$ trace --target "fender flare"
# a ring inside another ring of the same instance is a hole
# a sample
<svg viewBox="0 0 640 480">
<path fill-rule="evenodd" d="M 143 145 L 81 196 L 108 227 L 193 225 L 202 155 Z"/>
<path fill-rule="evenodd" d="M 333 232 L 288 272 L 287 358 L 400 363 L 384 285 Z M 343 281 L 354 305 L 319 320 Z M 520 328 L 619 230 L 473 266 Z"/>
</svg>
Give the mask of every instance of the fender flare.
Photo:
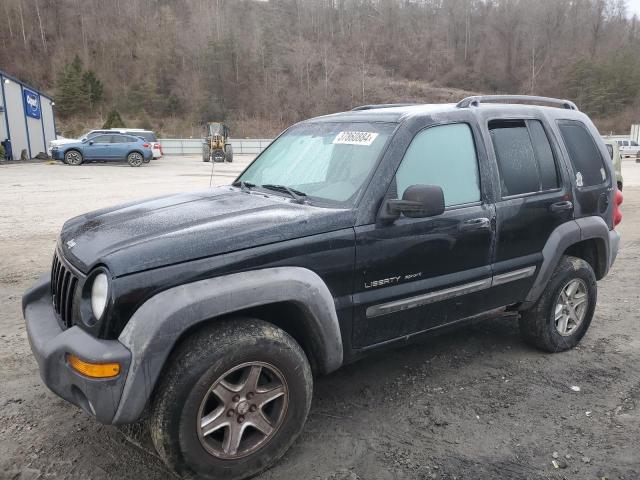
<svg viewBox="0 0 640 480">
<path fill-rule="evenodd" d="M 610 231 L 605 221 L 600 216 L 589 216 L 567 222 L 560 225 L 552 232 L 542 250 L 543 260 L 533 284 L 527 296 L 520 309 L 525 309 L 531 306 L 538 300 L 565 251 L 572 245 L 585 240 L 594 239 L 602 243 L 602 254 L 605 255 L 603 277 L 607 273 L 616 256 L 618 247 L 619 237 L 615 231 Z"/>
<path fill-rule="evenodd" d="M 130 423 L 136 421 L 142 413 L 171 351 L 182 334 L 193 326 L 213 318 L 245 309 L 278 302 L 289 301 L 301 306 L 306 314 L 303 320 L 311 333 L 315 351 L 319 352 L 318 365 L 322 373 L 328 373 L 340 367 L 343 360 L 343 345 L 333 297 L 322 279 L 310 270 L 298 267 L 278 267 L 226 275 L 178 286 L 160 293 L 148 300 L 134 313 L 119 337 L 119 341 L 131 351 L 132 357 L 123 392 L 113 423 Z"/>
</svg>

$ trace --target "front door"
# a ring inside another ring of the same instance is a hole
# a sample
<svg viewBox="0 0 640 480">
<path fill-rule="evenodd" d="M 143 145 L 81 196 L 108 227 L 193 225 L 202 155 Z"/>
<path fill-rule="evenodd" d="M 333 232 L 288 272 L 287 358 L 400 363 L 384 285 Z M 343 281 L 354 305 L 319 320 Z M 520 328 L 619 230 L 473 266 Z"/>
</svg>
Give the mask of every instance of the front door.
<svg viewBox="0 0 640 480">
<path fill-rule="evenodd" d="M 443 188 L 446 210 L 442 215 L 429 218 L 410 218 L 402 216 L 391 224 L 378 223 L 356 227 L 356 269 L 354 293 L 354 318 L 353 343 L 355 348 L 365 347 L 424 331 L 465 318 L 486 310 L 485 293 L 491 286 L 491 259 L 494 237 L 495 213 L 494 206 L 486 201 L 480 179 L 477 151 L 482 146 L 466 122 L 427 127 L 415 135 L 391 183 L 388 198 L 400 198 L 407 187 L 417 184 L 437 185 Z"/>
<path fill-rule="evenodd" d="M 99 135 L 91 139 L 85 144 L 84 151 L 84 155 L 85 159 L 90 160 L 105 160 L 109 159 L 110 151 L 110 135 Z"/>
</svg>

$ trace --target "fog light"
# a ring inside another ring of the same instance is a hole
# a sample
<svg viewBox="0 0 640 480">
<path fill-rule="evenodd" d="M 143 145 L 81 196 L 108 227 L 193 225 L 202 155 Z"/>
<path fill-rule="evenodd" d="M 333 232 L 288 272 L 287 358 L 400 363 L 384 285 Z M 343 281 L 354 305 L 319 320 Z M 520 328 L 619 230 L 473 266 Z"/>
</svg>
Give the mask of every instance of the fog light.
<svg viewBox="0 0 640 480">
<path fill-rule="evenodd" d="M 69 364 L 75 371 L 87 377 L 94 378 L 110 378 L 118 376 L 120 372 L 120 367 L 119 363 L 92 363 L 86 362 L 75 356 L 68 353 L 67 358 Z"/>
</svg>

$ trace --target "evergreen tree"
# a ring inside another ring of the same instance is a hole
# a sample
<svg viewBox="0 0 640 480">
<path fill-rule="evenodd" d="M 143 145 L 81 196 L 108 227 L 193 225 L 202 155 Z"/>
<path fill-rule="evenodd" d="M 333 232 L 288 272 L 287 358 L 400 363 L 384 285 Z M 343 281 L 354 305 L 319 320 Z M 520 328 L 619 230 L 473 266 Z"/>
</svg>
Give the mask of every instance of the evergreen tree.
<svg viewBox="0 0 640 480">
<path fill-rule="evenodd" d="M 91 70 L 87 70 L 83 73 L 82 77 L 84 88 L 87 94 L 89 102 L 89 107 L 92 111 L 102 101 L 103 97 L 103 86 L 102 82 L 98 79 L 95 73 Z"/>
<path fill-rule="evenodd" d="M 73 61 L 65 66 L 58 76 L 56 100 L 57 104 L 57 112 L 60 116 L 65 117 L 86 112 L 89 106 L 89 95 L 86 89 L 83 79 L 83 71 L 82 62 L 77 54 Z"/>
<path fill-rule="evenodd" d="M 106 129 L 117 128 L 126 128 L 125 124 L 117 110 L 113 109 L 108 113 L 107 119 L 102 128 Z"/>
</svg>

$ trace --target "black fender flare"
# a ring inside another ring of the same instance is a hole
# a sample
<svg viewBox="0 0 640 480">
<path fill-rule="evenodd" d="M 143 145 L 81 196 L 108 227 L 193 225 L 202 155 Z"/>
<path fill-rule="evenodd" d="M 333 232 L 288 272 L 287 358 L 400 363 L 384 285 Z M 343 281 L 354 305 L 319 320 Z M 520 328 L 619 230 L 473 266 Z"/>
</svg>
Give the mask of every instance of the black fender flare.
<svg viewBox="0 0 640 480">
<path fill-rule="evenodd" d="M 144 410 L 166 361 L 176 342 L 185 331 L 198 324 L 214 318 L 248 308 L 284 301 L 294 302 L 303 308 L 306 314 L 300 321 L 307 322 L 306 327 L 312 332 L 314 345 L 319 352 L 318 367 L 322 373 L 328 373 L 340 367 L 343 361 L 343 345 L 333 297 L 323 280 L 311 270 L 299 267 L 278 267 L 226 275 L 178 286 L 160 293 L 148 300 L 134 313 L 119 337 L 119 341 L 131 352 L 131 361 L 122 395 L 113 423 L 130 423 L 136 421 Z"/>
<path fill-rule="evenodd" d="M 603 218 L 596 216 L 589 216 L 567 222 L 560 225 L 552 232 L 542 250 L 543 260 L 533 284 L 527 296 L 520 309 L 525 309 L 533 305 L 538 299 L 544 290 L 552 274 L 565 251 L 571 246 L 582 241 L 592 239 L 597 240 L 601 247 L 599 251 L 605 256 L 603 260 L 603 276 L 607 274 L 616 257 L 619 244 L 619 234 L 614 230 L 610 230 Z"/>
</svg>

